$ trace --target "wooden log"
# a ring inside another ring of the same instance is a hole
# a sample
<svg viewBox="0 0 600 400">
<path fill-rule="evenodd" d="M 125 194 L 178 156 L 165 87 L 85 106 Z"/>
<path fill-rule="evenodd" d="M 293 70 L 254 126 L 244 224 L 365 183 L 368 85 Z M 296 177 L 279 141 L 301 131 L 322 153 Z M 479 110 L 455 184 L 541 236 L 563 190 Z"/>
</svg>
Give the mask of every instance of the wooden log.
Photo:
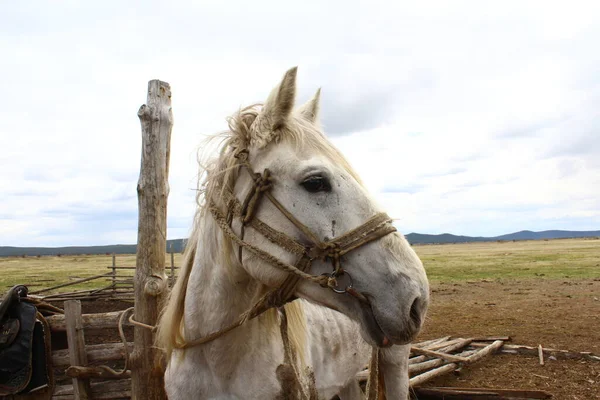
<svg viewBox="0 0 600 400">
<path fill-rule="evenodd" d="M 414 364 L 409 365 L 409 374 L 414 374 L 422 372 L 430 369 L 436 367 L 443 365 L 445 361 L 441 359 L 432 359 L 434 360 L 430 360 Z"/>
<path fill-rule="evenodd" d="M 498 340 L 481 349 L 474 354 L 468 357 L 464 360 L 468 363 L 472 363 L 477 361 L 484 357 L 485 357 L 499 349 L 499 348 L 503 346 L 504 342 L 500 340 Z"/>
<path fill-rule="evenodd" d="M 85 342 L 81 311 L 81 302 L 77 300 L 65 301 L 64 307 L 67 338 L 69 350 L 69 361 L 72 366 L 87 366 L 87 357 L 85 347 Z M 73 391 L 75 400 L 86 400 L 91 398 L 91 392 L 88 380 L 73 378 Z"/>
<path fill-rule="evenodd" d="M 67 292 L 55 293 L 44 296 L 43 297 L 44 300 L 51 300 L 55 297 L 67 297 L 73 295 L 78 295 L 91 293 L 97 290 L 98 289 L 87 289 L 83 290 L 79 290 L 70 292 Z"/>
<path fill-rule="evenodd" d="M 416 363 L 409 364 L 409 374 L 415 374 L 419 372 L 427 370 L 431 368 L 445 364 L 449 363 L 443 359 L 436 359 L 424 361 Z M 461 357 L 468 359 L 468 357 L 476 353 L 479 350 L 467 350 L 460 353 L 454 356 Z M 457 343 L 453 345 L 455 347 L 461 343 Z M 454 351 L 452 350 L 447 350 L 443 349 L 446 351 Z M 447 348 L 453 347 L 451 345 Z M 426 357 L 424 356 L 418 356 L 421 357 Z"/>
<path fill-rule="evenodd" d="M 482 388 L 464 388 L 442 387 L 436 387 L 432 388 L 414 388 L 413 390 L 418 399 L 431 399 L 449 400 L 456 399 L 456 400 L 473 399 L 483 400 L 490 399 L 496 400 L 537 399 L 548 399 L 553 396 L 549 393 L 544 391 L 534 390 L 506 389 Z"/>
<path fill-rule="evenodd" d="M 53 290 L 60 288 L 78 284 L 105 277 L 111 273 L 104 273 L 106 274 L 101 274 L 85 278 L 79 279 L 66 283 L 61 284 L 47 288 L 31 292 L 29 293 L 32 294 L 37 294 Z"/>
<path fill-rule="evenodd" d="M 95 290 L 90 294 L 105 294 L 101 292 L 103 292 L 111 289 L 112 287 L 112 285 L 109 285 Z"/>
<path fill-rule="evenodd" d="M 442 365 L 445 363 L 443 360 L 437 359 L 433 359 L 420 363 L 409 365 L 409 374 L 416 374 L 423 371 Z M 361 382 L 367 381 L 370 373 L 368 368 L 364 370 L 359 372 L 355 375 L 357 380 Z"/>
<path fill-rule="evenodd" d="M 114 400 L 131 399 L 131 390 L 127 390 L 120 392 L 101 392 L 94 395 L 94 400 Z M 51 400 L 73 400 L 73 395 L 71 394 L 69 395 L 53 395 Z"/>
<path fill-rule="evenodd" d="M 427 350 L 439 350 L 440 352 L 449 353 L 465 347 L 470 344 L 474 340 L 470 339 L 457 338 L 447 342 L 426 347 Z"/>
<path fill-rule="evenodd" d="M 447 346 L 456 343 L 457 341 L 464 340 L 461 338 L 457 338 L 453 339 L 437 343 L 433 343 L 425 346 L 420 347 L 429 350 L 437 350 Z"/>
<path fill-rule="evenodd" d="M 424 355 L 421 355 L 417 356 L 409 358 L 408 363 L 410 365 L 418 363 L 425 361 L 429 358 L 431 358 Z"/>
<path fill-rule="evenodd" d="M 428 357 L 424 356 L 418 356 L 424 358 L 418 363 L 409 363 L 409 373 L 414 374 L 422 371 L 431 368 L 448 363 L 449 362 L 439 359 L 427 360 Z M 369 374 L 369 370 L 367 369 L 356 374 L 356 378 L 360 381 L 367 381 Z M 467 357 L 475 353 L 479 350 L 466 350 L 456 355 L 456 356 L 463 357 Z M 414 358 L 417 359 L 417 357 Z"/>
<path fill-rule="evenodd" d="M 448 373 L 456 370 L 459 366 L 455 363 L 450 363 L 434 369 L 432 370 L 416 376 L 412 378 L 410 378 L 409 382 L 410 386 L 417 386 L 426 382 L 434 378 Z"/>
<path fill-rule="evenodd" d="M 419 347 L 424 348 L 430 345 L 435 345 L 435 344 L 448 341 L 450 338 L 450 336 L 446 336 L 441 338 L 428 340 L 414 344 L 412 344 L 412 347 Z"/>
<path fill-rule="evenodd" d="M 507 341 L 511 341 L 511 337 L 509 336 L 481 336 L 477 337 L 473 337 L 472 340 L 475 341 L 479 342 L 490 341 L 492 342 L 497 340 L 501 340 L 505 342 Z"/>
<path fill-rule="evenodd" d="M 84 328 L 89 329 L 117 328 L 118 323 L 121 311 L 114 311 L 105 313 L 85 314 L 81 315 L 82 325 Z M 53 315 L 46 318 L 50 326 L 52 332 L 66 331 L 65 315 Z M 132 326 L 128 321 L 124 321 L 124 326 Z"/>
<path fill-rule="evenodd" d="M 77 297 L 59 297 L 51 299 L 54 302 L 63 302 L 69 300 L 74 300 L 74 299 L 82 301 L 93 301 L 101 299 L 127 300 L 133 301 L 133 295 L 131 291 L 130 296 L 125 298 L 119 296 L 119 295 L 115 296 L 108 294 L 104 295 L 93 295 Z"/>
<path fill-rule="evenodd" d="M 105 293 L 98 290 L 94 292 L 82 293 L 67 293 L 64 295 L 60 294 L 50 297 L 45 297 L 44 300 L 47 301 L 58 302 L 65 301 L 70 299 L 85 300 L 104 298 L 110 297 L 111 293 Z M 104 288 L 101 290 L 105 290 Z"/>
<path fill-rule="evenodd" d="M 600 356 L 594 354 L 590 352 L 574 352 L 563 350 L 548 348 L 541 348 L 545 357 L 553 356 L 559 359 L 590 360 L 588 361 L 600 361 Z M 537 356 L 539 351 L 537 347 L 522 345 L 518 345 L 504 344 L 499 350 L 500 353 L 509 354 L 521 354 L 533 356 Z M 475 348 L 485 347 L 488 343 L 473 342 L 469 345 Z"/>
<path fill-rule="evenodd" d="M 47 301 L 58 302 L 58 299 L 89 299 L 94 298 L 94 299 L 106 297 L 110 297 L 110 293 L 96 292 L 97 293 L 90 292 L 88 293 L 71 293 L 64 296 L 60 295 L 49 298 L 43 298 Z"/>
<path fill-rule="evenodd" d="M 459 341 L 455 342 L 455 343 L 440 349 L 441 352 L 448 353 L 462 349 L 469 345 L 472 341 L 472 339 L 462 339 Z"/>
<path fill-rule="evenodd" d="M 538 345 L 538 353 L 539 361 L 540 365 L 544 366 L 544 358 L 542 344 Z"/>
<path fill-rule="evenodd" d="M 135 276 L 134 281 L 135 301 L 134 320 L 147 325 L 155 326 L 160 312 L 166 299 L 168 287 L 165 266 L 167 227 L 167 202 L 169 191 L 168 177 L 169 171 L 170 143 L 173 120 L 171 106 L 171 91 L 168 83 L 153 79 L 148 85 L 147 104 L 140 107 L 138 114 L 142 129 L 141 169 L 137 187 L 138 197 L 138 233 Z M 153 347 L 154 339 L 152 330 L 136 325 L 134 329 L 134 351 L 131 356 L 132 370 L 132 391 L 134 398 L 148 400 L 166 399 L 163 376 L 160 366 L 161 351 Z"/>
<path fill-rule="evenodd" d="M 440 352 L 416 347 L 412 347 L 411 350 L 414 353 L 442 359 L 446 360 L 450 362 L 466 362 L 467 360 L 466 358 L 453 355 Z"/>
<path fill-rule="evenodd" d="M 70 366 L 65 370 L 65 375 L 72 378 L 87 379 L 93 378 L 98 379 L 116 379 L 131 378 L 131 370 L 124 371 L 123 373 L 116 373 L 112 372 L 112 370 L 105 366 L 88 366 L 84 367 L 80 366 Z"/>
<path fill-rule="evenodd" d="M 120 380 L 115 380 L 99 382 L 93 382 L 91 385 L 91 391 L 94 400 L 103 400 L 125 398 L 131 398 L 131 379 L 122 379 Z M 72 400 L 74 395 L 73 385 L 64 385 L 62 386 L 57 386 L 54 391 L 52 399 L 59 400 Z"/>
<path fill-rule="evenodd" d="M 88 359 L 88 364 L 119 360 L 124 360 L 125 356 L 125 346 L 121 343 L 109 343 L 105 344 L 86 345 L 86 351 Z M 68 350 L 57 350 L 52 353 L 52 362 L 54 367 L 59 367 L 61 368 L 70 366 L 69 355 Z M 133 344 L 131 341 L 128 345 L 128 350 L 130 353 L 133 349 Z"/>
<path fill-rule="evenodd" d="M 446 342 L 446 347 L 439 348 L 440 352 L 446 353 L 450 353 L 457 350 L 461 349 L 465 347 L 471 343 L 472 339 L 457 339 L 450 341 L 454 343 L 447 345 L 450 342 Z M 429 357 L 425 355 L 421 355 L 410 358 L 408 362 L 409 365 L 426 361 Z"/>
</svg>

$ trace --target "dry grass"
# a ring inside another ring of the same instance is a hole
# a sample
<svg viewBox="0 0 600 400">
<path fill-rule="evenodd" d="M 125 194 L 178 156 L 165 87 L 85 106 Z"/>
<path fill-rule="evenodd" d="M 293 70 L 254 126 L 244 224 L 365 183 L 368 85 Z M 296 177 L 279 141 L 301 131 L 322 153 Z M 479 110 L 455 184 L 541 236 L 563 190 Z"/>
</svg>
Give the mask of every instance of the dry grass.
<svg viewBox="0 0 600 400">
<path fill-rule="evenodd" d="M 465 281 L 483 279 L 499 279 L 503 278 L 522 279 L 600 278 L 600 239 L 565 239 L 563 240 L 473 243 L 434 245 L 419 245 L 414 248 L 425 264 L 429 278 L 433 282 Z M 17 257 L 0 257 L 0 291 L 17 283 L 26 283 L 34 290 L 81 278 L 109 272 L 112 263 L 111 256 L 103 255 L 79 255 L 62 257 L 50 256 L 21 258 Z M 110 283 L 102 279 L 73 286 L 62 290 L 71 290 L 95 288 Z M 117 266 L 135 266 L 135 255 L 117 255 Z M 134 270 L 120 270 L 118 275 L 132 275 Z M 175 254 L 175 265 L 179 265 L 182 254 Z M 170 257 L 166 256 L 167 265 L 170 265 Z"/>
<path fill-rule="evenodd" d="M 105 255 L 78 255 L 76 256 L 48 256 L 23 258 L 19 257 L 0 257 L 0 293 L 5 291 L 5 289 L 16 284 L 26 284 L 33 291 L 78 279 L 111 272 L 112 257 Z M 109 284 L 109 278 L 102 278 L 97 280 L 90 281 L 60 289 L 61 292 L 83 289 L 98 288 Z M 116 255 L 116 266 L 135 266 L 135 255 Z M 133 275 L 134 270 L 119 270 L 117 275 L 125 277 Z M 179 265 L 181 254 L 175 254 L 175 265 Z M 170 256 L 167 255 L 167 266 L 170 266 Z"/>
<path fill-rule="evenodd" d="M 413 247 L 422 260 L 426 268 L 429 279 L 434 282 L 508 278 L 519 279 L 543 278 L 547 279 L 576 278 L 600 278 L 600 239 L 562 239 L 545 241 L 491 242 L 435 245 L 420 245 Z"/>
</svg>

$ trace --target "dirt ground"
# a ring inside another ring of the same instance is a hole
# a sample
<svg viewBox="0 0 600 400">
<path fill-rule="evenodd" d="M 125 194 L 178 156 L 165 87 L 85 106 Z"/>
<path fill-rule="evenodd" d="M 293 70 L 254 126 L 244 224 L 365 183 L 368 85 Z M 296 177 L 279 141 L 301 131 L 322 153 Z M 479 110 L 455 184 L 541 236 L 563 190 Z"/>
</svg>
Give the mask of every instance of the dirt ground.
<svg viewBox="0 0 600 400">
<path fill-rule="evenodd" d="M 600 278 L 575 280 L 483 280 L 455 283 L 432 283 L 431 304 L 427 322 L 418 340 L 425 340 L 450 335 L 455 337 L 490 336 L 510 336 L 514 344 L 546 347 L 574 351 L 586 351 L 600 355 Z M 477 364 L 464 368 L 459 376 L 449 375 L 430 382 L 425 386 L 452 386 L 533 389 L 549 391 L 557 400 L 577 400 L 600 399 L 600 362 L 569 360 L 546 360 L 544 367 L 539 364 L 537 357 L 521 355 L 496 355 L 484 359 Z"/>
<path fill-rule="evenodd" d="M 418 340 L 425 340 L 450 335 L 454 337 L 493 336 L 511 336 L 512 343 L 534 346 L 541 344 L 545 347 L 574 351 L 587 351 L 600 355 L 600 278 L 576 280 L 482 280 L 453 283 L 433 283 L 431 287 L 431 304 L 427 322 Z M 530 389 L 544 390 L 553 394 L 555 400 L 577 400 L 600 399 L 600 362 L 572 360 L 546 360 L 545 366 L 540 366 L 537 357 L 522 355 L 495 355 L 485 358 L 477 364 L 463 368 L 460 375 L 448 375 L 429 382 L 425 386 L 451 386 Z M 83 303 L 83 312 L 103 312 L 130 307 L 132 303 L 98 301 Z M 117 332 L 97 332 L 101 336 L 87 335 L 88 342 L 114 341 Z"/>
</svg>

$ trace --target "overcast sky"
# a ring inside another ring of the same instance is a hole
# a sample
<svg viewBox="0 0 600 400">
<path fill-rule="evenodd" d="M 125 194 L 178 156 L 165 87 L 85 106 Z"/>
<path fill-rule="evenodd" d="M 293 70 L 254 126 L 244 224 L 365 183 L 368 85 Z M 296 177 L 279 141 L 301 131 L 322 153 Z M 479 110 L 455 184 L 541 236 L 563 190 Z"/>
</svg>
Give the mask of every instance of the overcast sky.
<svg viewBox="0 0 600 400">
<path fill-rule="evenodd" d="M 318 87 L 322 87 L 322 118 L 326 133 L 344 153 L 404 233 L 417 232 L 492 236 L 525 229 L 600 230 L 600 2 L 465 2 L 241 1 L 143 1 L 25 1 L 0 2 L 0 246 L 49 246 L 136 243 L 137 231 L 136 183 L 139 173 L 141 138 L 137 110 L 146 100 L 147 81 L 157 78 L 171 83 L 175 124 L 172 137 L 168 238 L 186 237 L 195 207 L 196 153 L 205 135 L 226 129 L 225 117 L 244 105 L 263 100 L 289 67 L 298 66 L 299 103 L 307 100 Z"/>
</svg>

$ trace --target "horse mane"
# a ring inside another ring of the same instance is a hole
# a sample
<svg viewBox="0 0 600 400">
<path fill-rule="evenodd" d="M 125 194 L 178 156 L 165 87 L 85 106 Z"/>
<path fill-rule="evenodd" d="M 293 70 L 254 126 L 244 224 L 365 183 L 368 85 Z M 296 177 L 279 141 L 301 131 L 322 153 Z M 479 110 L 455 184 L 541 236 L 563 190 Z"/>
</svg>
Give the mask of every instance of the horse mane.
<svg viewBox="0 0 600 400">
<path fill-rule="evenodd" d="M 200 172 L 198 176 L 197 207 L 190 235 L 186 244 L 179 276 L 162 311 L 157 327 L 156 346 L 164 350 L 169 361 L 174 349 L 185 344 L 183 325 L 186 292 L 196 253 L 196 245 L 201 233 L 201 219 L 207 216 L 207 200 L 212 199 L 224 212 L 225 205 L 221 200 L 223 191 L 228 190 L 232 191 L 238 174 L 236 151 L 249 148 L 255 135 L 253 123 L 260 114 L 261 104 L 256 104 L 241 109 L 227 119 L 229 130 L 208 137 L 207 142 L 220 140 L 220 150 L 217 157 L 210 158 L 204 165 L 199 157 Z M 318 126 L 304 118 L 300 113 L 293 113 L 286 124 L 274 137 L 273 141 L 277 142 L 287 141 L 300 148 L 309 148 L 321 153 L 343 167 L 362 185 L 361 180 L 343 156 L 326 138 Z M 301 302 L 295 301 L 285 305 L 288 322 L 288 333 L 291 344 L 295 349 L 302 364 L 304 364 L 306 337 L 306 321 Z M 230 240 L 224 240 L 221 257 L 229 267 L 233 262 L 234 247 Z M 279 319 L 276 310 L 272 309 L 260 317 L 267 324 L 277 324 Z"/>
</svg>

